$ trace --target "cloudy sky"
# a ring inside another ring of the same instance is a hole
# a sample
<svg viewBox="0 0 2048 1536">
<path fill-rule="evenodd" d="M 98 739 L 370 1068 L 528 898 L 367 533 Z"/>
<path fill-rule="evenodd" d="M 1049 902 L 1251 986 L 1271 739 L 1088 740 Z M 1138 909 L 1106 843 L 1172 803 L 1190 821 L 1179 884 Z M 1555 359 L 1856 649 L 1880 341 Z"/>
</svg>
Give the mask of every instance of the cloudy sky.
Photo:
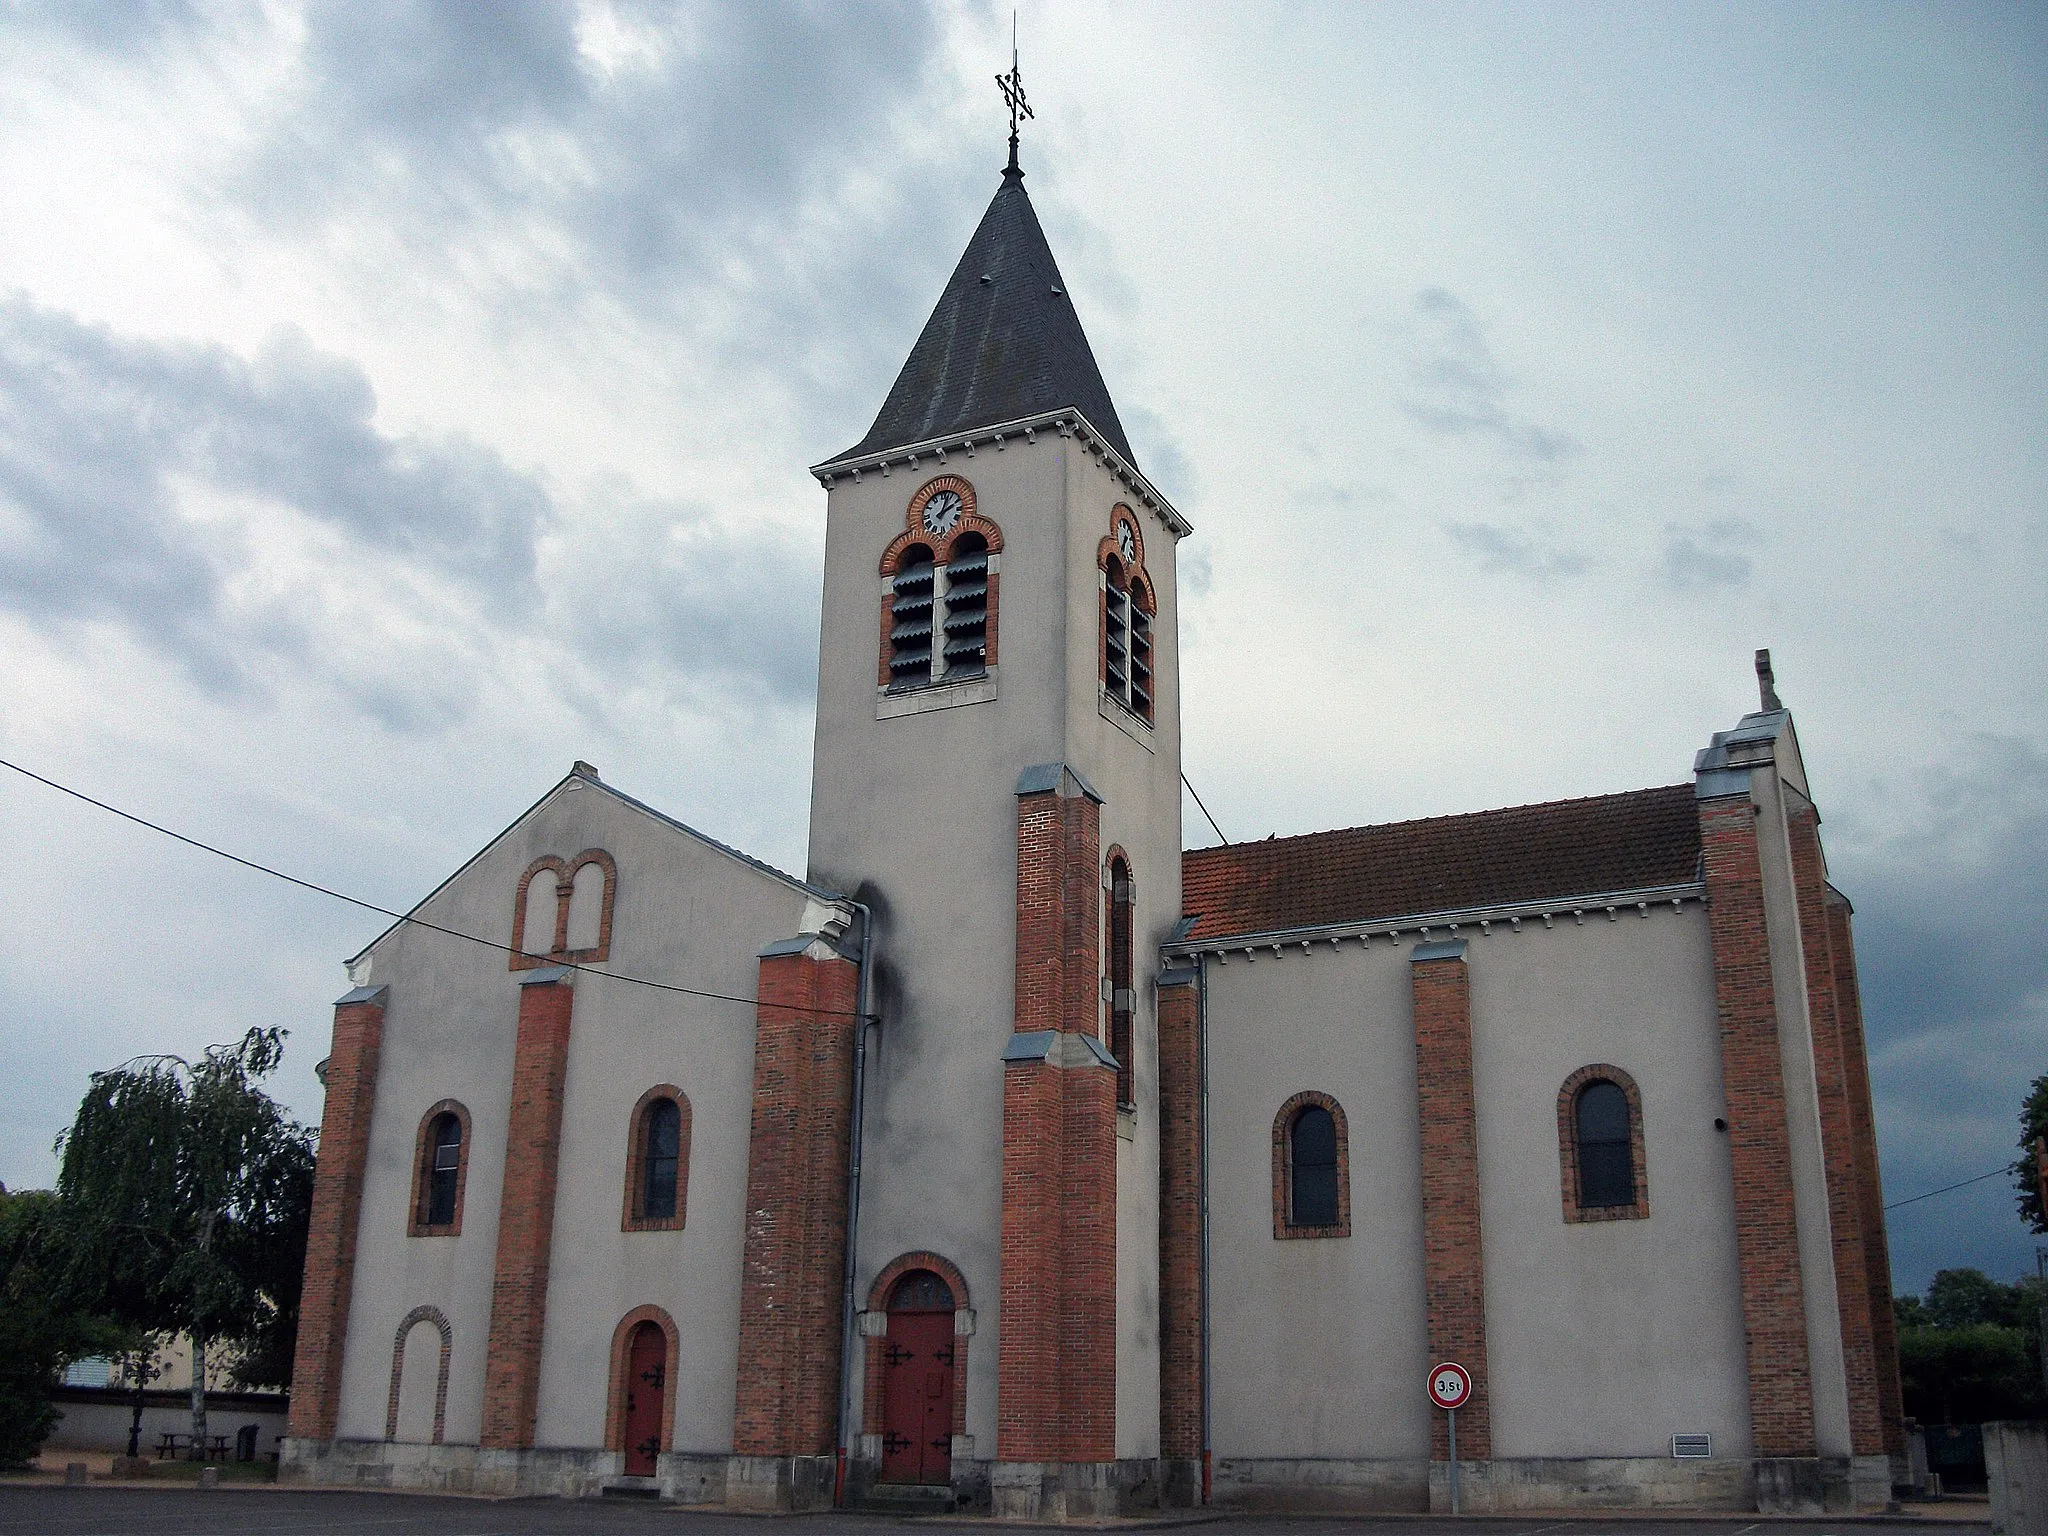
<svg viewBox="0 0 2048 1536">
<path fill-rule="evenodd" d="M 1856 901 L 1888 1199 L 1977 1175 L 2011 1157 L 2018 1101 L 2048 1060 L 2048 453 L 2048 12 L 2030 5 L 1071 5 L 1025 0 L 1028 182 L 1144 467 L 1198 528 L 1183 550 L 1186 766 L 1227 834 L 1240 839 L 1682 781 L 1695 748 L 1754 704 L 1751 649 L 1771 647 L 1825 819 L 1832 876 Z M 106 800 L 387 906 L 409 905 L 583 756 L 623 789 L 790 869 L 804 864 L 823 495 L 803 470 L 861 436 L 997 181 L 1010 12 L 971 4 L 241 4 L 0 2 L 0 753 Z M 382 920 L 234 869 L 0 773 L 0 835 L 10 859 L 0 923 L 0 1180 L 37 1185 L 89 1072 L 145 1050 L 193 1052 L 260 1022 L 294 1029 L 280 1090 L 310 1119 L 340 963 Z M 2002 1180 L 1892 1212 L 1900 1287 L 1951 1264 L 2032 1269 Z"/>
</svg>

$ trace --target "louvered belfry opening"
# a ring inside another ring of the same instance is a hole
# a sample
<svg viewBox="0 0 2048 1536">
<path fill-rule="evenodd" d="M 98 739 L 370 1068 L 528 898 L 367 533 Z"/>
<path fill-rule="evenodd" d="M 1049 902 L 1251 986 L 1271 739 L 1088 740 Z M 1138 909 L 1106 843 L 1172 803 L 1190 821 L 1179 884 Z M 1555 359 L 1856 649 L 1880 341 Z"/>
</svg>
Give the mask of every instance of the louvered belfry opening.
<svg viewBox="0 0 2048 1536">
<path fill-rule="evenodd" d="M 942 677 L 949 679 L 977 676 L 986 671 L 990 555 L 986 541 L 980 535 L 969 533 L 955 541 L 945 571 Z"/>
<path fill-rule="evenodd" d="M 890 681 L 891 688 L 917 687 L 930 682 L 932 675 L 936 572 L 931 551 L 919 545 L 906 550 L 892 585 Z"/>
<path fill-rule="evenodd" d="M 1105 687 L 1110 696 L 1121 703 L 1129 703 L 1130 677 L 1129 638 L 1130 630 L 1130 602 L 1121 563 L 1112 555 L 1105 564 L 1105 614 L 1104 625 Z"/>
<path fill-rule="evenodd" d="M 1129 868 L 1120 857 L 1111 864 L 1110 936 L 1111 1028 L 1110 1049 L 1118 1064 L 1117 1093 L 1119 1105 L 1135 1104 L 1133 1061 L 1133 1010 L 1134 994 L 1133 915 L 1134 893 Z"/>
<path fill-rule="evenodd" d="M 1146 594 L 1142 581 L 1132 580 L 1130 602 L 1130 708 L 1147 722 L 1153 718 L 1151 618 L 1146 611 Z"/>
</svg>

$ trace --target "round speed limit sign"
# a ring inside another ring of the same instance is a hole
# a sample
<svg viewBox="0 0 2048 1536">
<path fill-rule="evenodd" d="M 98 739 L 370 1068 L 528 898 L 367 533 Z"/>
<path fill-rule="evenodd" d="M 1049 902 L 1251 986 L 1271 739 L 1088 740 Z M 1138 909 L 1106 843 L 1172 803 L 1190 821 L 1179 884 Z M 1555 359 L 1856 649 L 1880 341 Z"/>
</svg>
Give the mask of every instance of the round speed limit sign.
<svg viewBox="0 0 2048 1536">
<path fill-rule="evenodd" d="M 1472 1380 L 1468 1371 L 1461 1365 L 1449 1361 L 1434 1366 L 1428 1376 L 1428 1394 L 1433 1404 L 1447 1410 L 1454 1410 L 1464 1405 L 1472 1392 Z"/>
</svg>

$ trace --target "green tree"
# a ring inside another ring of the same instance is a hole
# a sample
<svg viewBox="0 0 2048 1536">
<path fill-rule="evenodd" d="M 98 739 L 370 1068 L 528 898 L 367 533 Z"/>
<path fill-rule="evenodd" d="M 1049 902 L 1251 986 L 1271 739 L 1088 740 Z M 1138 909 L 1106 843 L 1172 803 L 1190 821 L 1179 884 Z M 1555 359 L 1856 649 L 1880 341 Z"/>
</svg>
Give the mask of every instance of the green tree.
<svg viewBox="0 0 2048 1536">
<path fill-rule="evenodd" d="M 1909 1295 L 1895 1298 L 1905 1412 L 1924 1423 L 1980 1423 L 1996 1419 L 2041 1417 L 2048 1409 L 2048 1393 L 2044 1393 L 2041 1360 L 2041 1305 L 2047 1286 L 2031 1277 L 2012 1284 L 1999 1283 L 1973 1268 L 1937 1272 L 1923 1298 Z"/>
<path fill-rule="evenodd" d="M 8 1192 L 0 1188 L 0 1466 L 16 1466 L 31 1461 L 59 1415 L 51 1394 L 59 1371 L 70 1361 L 90 1355 L 115 1353 L 133 1342 L 110 1321 L 71 1306 L 61 1279 L 68 1255 L 58 1199 L 48 1191 Z"/>
<path fill-rule="evenodd" d="M 245 1385 L 288 1385 L 310 1206 L 314 1160 L 312 1136 L 256 1085 L 279 1064 L 285 1031 L 253 1028 L 236 1044 L 212 1047 L 196 1064 L 171 1056 L 144 1057 L 95 1076 L 73 1124 L 60 1139 L 59 1191 L 71 1240 L 69 1281 L 73 1292 L 136 1330 L 188 1335 L 193 1357 L 192 1409 L 195 1452 L 206 1443 L 207 1350 L 221 1344 L 243 1355 L 235 1376 Z"/>
<path fill-rule="evenodd" d="M 2048 1072 L 2033 1080 L 2019 1116 L 2021 1132 L 2018 1144 L 2022 1155 L 2012 1166 L 2019 1214 L 2033 1233 L 2048 1233 L 2048 1210 L 2044 1210 L 2040 1195 L 2035 1148 L 2038 1141 L 2048 1137 Z"/>
</svg>

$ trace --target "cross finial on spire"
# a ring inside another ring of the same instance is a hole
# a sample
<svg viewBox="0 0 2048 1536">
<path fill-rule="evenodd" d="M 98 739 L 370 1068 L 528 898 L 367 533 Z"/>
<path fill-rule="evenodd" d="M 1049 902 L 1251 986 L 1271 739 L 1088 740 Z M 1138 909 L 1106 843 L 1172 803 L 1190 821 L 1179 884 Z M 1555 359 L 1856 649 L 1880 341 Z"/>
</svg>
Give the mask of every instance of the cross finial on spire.
<svg viewBox="0 0 2048 1536">
<path fill-rule="evenodd" d="M 1009 159 L 1005 174 L 1022 176 L 1018 156 L 1020 119 L 1031 119 L 1034 115 L 1025 97 L 1018 65 L 1018 55 L 1016 31 L 1016 17 L 1013 11 L 1013 62 L 1010 72 L 995 77 L 1010 112 Z"/>
</svg>

